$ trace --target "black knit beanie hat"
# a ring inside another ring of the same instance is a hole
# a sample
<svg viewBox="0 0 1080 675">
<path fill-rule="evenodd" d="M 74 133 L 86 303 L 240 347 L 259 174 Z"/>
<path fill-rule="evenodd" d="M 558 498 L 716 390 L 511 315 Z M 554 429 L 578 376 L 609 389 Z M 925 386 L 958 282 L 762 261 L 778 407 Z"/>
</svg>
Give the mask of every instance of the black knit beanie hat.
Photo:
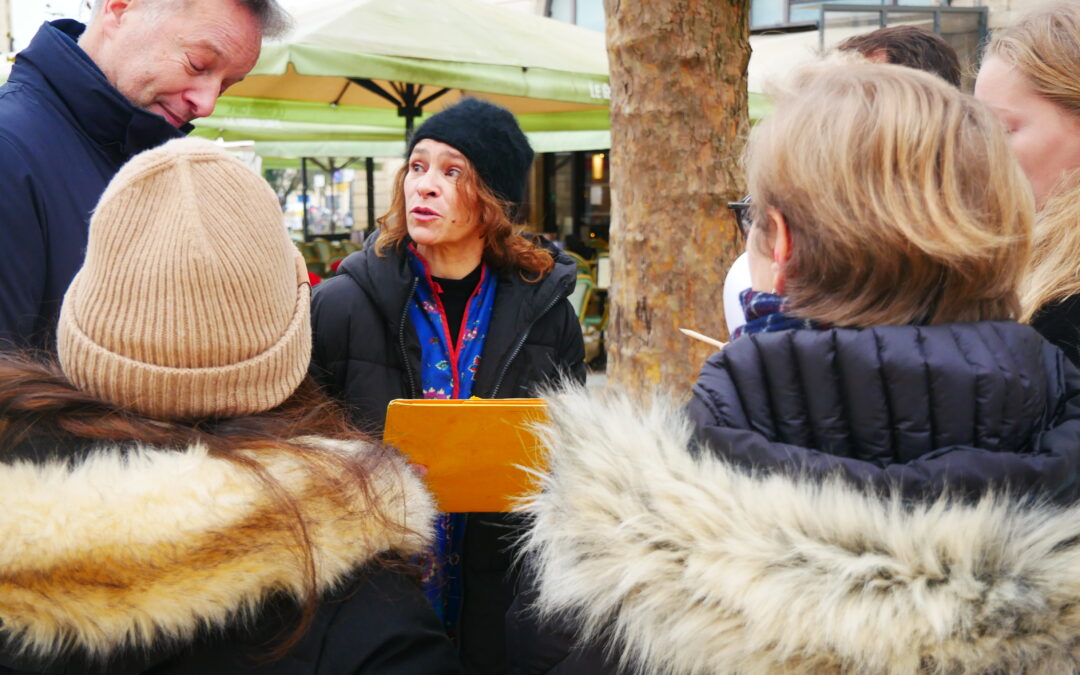
<svg viewBox="0 0 1080 675">
<path fill-rule="evenodd" d="M 423 139 L 430 139 L 446 143 L 464 154 L 475 167 L 484 183 L 499 197 L 515 205 L 520 204 L 523 198 L 526 180 L 534 155 L 526 137 L 509 111 L 496 105 L 474 98 L 467 98 L 427 119 L 414 133 L 407 148 L 406 157 L 410 156 L 416 144 Z"/>
</svg>

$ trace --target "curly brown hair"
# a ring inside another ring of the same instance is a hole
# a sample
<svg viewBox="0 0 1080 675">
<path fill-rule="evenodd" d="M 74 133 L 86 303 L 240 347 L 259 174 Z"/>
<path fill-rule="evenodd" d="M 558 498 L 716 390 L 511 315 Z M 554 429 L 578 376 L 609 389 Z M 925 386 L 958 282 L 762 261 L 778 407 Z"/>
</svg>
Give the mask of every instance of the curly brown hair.
<svg viewBox="0 0 1080 675">
<path fill-rule="evenodd" d="M 523 235 L 512 222 L 509 214 L 513 212 L 513 205 L 497 197 L 484 182 L 470 162 L 465 160 L 462 174 L 457 183 L 459 196 L 464 204 L 473 205 L 469 212 L 483 232 L 484 246 L 483 260 L 497 270 L 517 270 L 526 281 L 537 282 L 550 272 L 555 263 L 551 254 Z M 386 214 L 376 220 L 381 230 L 376 242 L 376 253 L 381 256 L 391 249 L 399 249 L 410 240 L 407 230 L 404 181 L 410 165 L 407 161 L 395 175 L 391 206 Z"/>
</svg>

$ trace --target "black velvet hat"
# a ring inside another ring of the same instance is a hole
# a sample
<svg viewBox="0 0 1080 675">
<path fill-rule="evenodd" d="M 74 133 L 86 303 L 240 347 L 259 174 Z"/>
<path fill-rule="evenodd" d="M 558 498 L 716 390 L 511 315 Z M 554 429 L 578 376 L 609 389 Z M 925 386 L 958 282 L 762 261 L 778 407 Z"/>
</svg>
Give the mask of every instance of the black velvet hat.
<svg viewBox="0 0 1080 675">
<path fill-rule="evenodd" d="M 484 183 L 498 196 L 516 206 L 522 202 L 527 177 L 534 155 L 526 137 L 509 111 L 496 105 L 474 98 L 467 98 L 427 119 L 413 134 L 406 153 L 407 158 L 421 139 L 430 139 L 446 143 L 464 154 L 475 167 Z"/>
</svg>

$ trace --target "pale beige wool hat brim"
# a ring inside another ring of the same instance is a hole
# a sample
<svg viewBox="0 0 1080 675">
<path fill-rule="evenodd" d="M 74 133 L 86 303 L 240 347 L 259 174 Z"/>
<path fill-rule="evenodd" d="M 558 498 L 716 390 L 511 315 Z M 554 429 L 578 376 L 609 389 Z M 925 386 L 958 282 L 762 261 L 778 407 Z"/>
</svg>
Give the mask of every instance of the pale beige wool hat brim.
<svg viewBox="0 0 1080 675">
<path fill-rule="evenodd" d="M 261 177 L 213 143 L 198 139 L 179 139 L 136 156 L 121 169 L 105 191 L 92 218 L 85 261 L 65 295 L 58 327 L 58 349 L 61 366 L 74 385 L 104 400 L 158 419 L 183 419 L 239 416 L 269 410 L 286 400 L 307 373 L 311 346 L 309 310 L 310 286 L 302 258 L 287 236 L 277 198 Z"/>
</svg>

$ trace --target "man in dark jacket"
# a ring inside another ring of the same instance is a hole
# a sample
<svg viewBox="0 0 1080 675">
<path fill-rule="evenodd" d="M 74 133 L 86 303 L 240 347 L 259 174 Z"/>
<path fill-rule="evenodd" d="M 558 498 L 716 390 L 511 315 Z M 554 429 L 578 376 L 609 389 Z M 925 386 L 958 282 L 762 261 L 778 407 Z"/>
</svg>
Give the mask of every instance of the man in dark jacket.
<svg viewBox="0 0 1080 675">
<path fill-rule="evenodd" d="M 288 18 L 276 3 L 247 0 L 193 0 L 184 4 L 158 0 L 97 0 L 89 28 L 71 19 L 44 24 L 26 49 L 17 56 L 7 84 L 0 88 L 0 205 L 0 341 L 50 349 L 61 299 L 84 256 L 89 216 L 109 180 L 132 155 L 190 131 L 192 119 L 210 114 L 220 93 L 251 70 L 258 56 L 261 36 L 282 33 Z"/>
</svg>

